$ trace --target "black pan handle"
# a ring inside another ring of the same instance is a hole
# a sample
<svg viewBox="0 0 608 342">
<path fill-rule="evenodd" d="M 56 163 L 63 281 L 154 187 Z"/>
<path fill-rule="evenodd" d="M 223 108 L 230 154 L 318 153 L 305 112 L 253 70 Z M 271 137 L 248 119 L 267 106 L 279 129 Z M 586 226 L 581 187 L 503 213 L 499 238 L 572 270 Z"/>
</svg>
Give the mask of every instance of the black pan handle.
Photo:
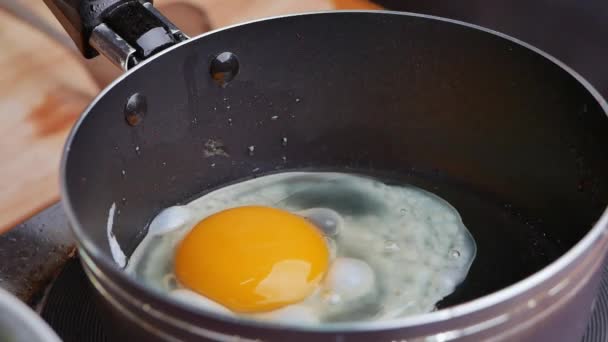
<svg viewBox="0 0 608 342">
<path fill-rule="evenodd" d="M 44 0 L 47 5 L 76 44 L 85 58 L 92 58 L 100 53 L 104 55 L 115 64 L 126 70 L 145 59 L 169 46 L 173 45 L 188 38 L 164 16 L 153 7 L 151 0 Z"/>
</svg>

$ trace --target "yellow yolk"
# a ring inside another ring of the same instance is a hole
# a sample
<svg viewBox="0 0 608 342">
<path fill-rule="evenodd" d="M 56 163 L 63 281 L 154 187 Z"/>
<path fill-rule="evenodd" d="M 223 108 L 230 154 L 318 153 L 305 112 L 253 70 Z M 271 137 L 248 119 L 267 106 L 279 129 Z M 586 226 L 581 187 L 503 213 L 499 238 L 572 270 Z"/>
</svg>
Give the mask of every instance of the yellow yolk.
<svg viewBox="0 0 608 342">
<path fill-rule="evenodd" d="M 329 261 L 329 251 L 323 235 L 315 226 L 302 217 L 279 209 L 257 206 L 247 206 L 225 210 L 201 220 L 186 236 L 177 248 L 175 260 L 175 272 L 179 282 L 188 288 L 237 312 L 257 312 L 273 310 L 303 300 L 313 292 L 327 270 Z"/>
</svg>

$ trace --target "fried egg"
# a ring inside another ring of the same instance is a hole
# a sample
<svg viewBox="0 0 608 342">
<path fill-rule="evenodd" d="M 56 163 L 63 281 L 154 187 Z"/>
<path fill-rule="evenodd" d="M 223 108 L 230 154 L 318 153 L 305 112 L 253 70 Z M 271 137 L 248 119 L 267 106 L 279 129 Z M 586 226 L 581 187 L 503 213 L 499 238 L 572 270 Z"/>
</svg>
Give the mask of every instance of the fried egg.
<svg viewBox="0 0 608 342">
<path fill-rule="evenodd" d="M 265 176 L 231 185 L 208 193 L 189 203 L 164 209 L 150 223 L 146 235 L 129 259 L 126 271 L 142 283 L 185 304 L 218 314 L 271 321 L 283 324 L 320 324 L 332 322 L 385 320 L 433 311 L 440 300 L 451 293 L 465 279 L 476 253 L 475 241 L 464 225 L 457 211 L 444 200 L 424 190 L 411 186 L 388 185 L 377 179 L 354 174 L 313 172 L 289 172 Z"/>
</svg>

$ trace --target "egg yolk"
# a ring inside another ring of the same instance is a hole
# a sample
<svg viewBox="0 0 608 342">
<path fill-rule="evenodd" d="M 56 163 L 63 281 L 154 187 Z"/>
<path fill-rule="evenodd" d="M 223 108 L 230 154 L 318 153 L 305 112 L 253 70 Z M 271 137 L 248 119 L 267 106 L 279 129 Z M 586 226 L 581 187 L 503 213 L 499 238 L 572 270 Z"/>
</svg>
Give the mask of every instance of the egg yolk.
<svg viewBox="0 0 608 342">
<path fill-rule="evenodd" d="M 177 278 L 182 285 L 236 312 L 259 312 L 273 310 L 303 300 L 313 292 L 327 271 L 329 260 L 329 250 L 323 235 L 314 225 L 302 217 L 279 209 L 257 206 L 246 206 L 225 210 L 201 220 L 186 236 L 178 246 L 175 257 L 175 271 Z"/>
</svg>

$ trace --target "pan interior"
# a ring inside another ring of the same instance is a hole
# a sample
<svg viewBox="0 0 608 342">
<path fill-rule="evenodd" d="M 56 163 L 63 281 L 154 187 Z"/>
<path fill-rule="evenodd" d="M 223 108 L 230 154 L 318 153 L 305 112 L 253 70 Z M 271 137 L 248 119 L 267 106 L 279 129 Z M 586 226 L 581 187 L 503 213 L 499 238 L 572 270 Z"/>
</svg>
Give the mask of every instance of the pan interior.
<svg viewBox="0 0 608 342">
<path fill-rule="evenodd" d="M 597 99 L 571 74 L 539 54 L 512 41 L 476 29 L 444 21 L 395 14 L 337 13 L 287 17 L 235 27 L 196 39 L 141 66 L 108 89 L 89 110 L 71 139 L 64 167 L 64 194 L 79 224 L 74 228 L 95 262 L 107 265 L 112 261 L 105 230 L 110 206 L 115 203 L 114 233 L 128 256 L 143 236 L 147 223 L 163 208 L 186 201 L 209 190 L 256 175 L 287 170 L 329 170 L 370 174 L 395 182 L 413 184 L 439 195 L 457 209 L 477 242 L 478 252 L 466 282 L 441 303 L 442 307 L 464 302 L 508 286 L 543 268 L 578 242 L 599 218 L 608 201 L 608 120 Z M 236 78 L 221 87 L 208 75 L 212 57 L 226 51 L 236 54 L 240 64 Z M 127 124 L 123 112 L 127 99 L 136 92 L 146 97 L 144 121 L 134 127 Z"/>
</svg>

